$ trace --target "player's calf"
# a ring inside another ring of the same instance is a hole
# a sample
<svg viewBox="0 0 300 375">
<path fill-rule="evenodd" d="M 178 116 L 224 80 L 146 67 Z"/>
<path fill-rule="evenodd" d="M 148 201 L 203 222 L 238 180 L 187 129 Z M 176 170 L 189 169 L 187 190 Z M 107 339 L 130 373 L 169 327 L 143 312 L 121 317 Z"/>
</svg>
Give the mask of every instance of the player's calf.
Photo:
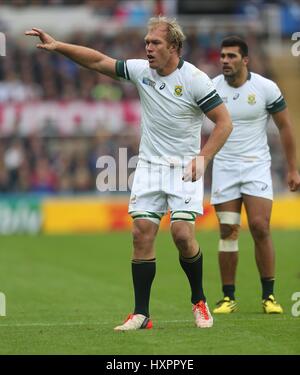
<svg viewBox="0 0 300 375">
<path fill-rule="evenodd" d="M 222 287 L 224 298 L 218 302 L 216 307 L 213 311 L 214 313 L 223 314 L 231 313 L 237 310 L 237 304 L 235 301 L 235 276 L 238 258 L 238 238 L 240 226 L 240 213 L 227 211 L 218 211 L 217 214 L 219 220 L 220 228 L 219 253 L 219 259 L 222 282 Z"/>
</svg>

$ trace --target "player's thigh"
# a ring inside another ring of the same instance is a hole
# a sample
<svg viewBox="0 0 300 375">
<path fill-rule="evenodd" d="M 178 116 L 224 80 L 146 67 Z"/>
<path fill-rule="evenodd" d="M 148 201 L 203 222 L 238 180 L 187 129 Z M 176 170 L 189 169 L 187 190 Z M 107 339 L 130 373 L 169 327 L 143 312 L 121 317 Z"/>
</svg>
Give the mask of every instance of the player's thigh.
<svg viewBox="0 0 300 375">
<path fill-rule="evenodd" d="M 271 215 L 273 202 L 271 199 L 243 194 L 243 200 L 247 215 L 248 219 L 249 226 L 258 226 L 260 225 L 265 226 L 269 226 Z"/>
<path fill-rule="evenodd" d="M 242 182 L 241 191 L 242 195 L 246 195 L 256 197 L 264 198 L 269 200 L 273 200 L 273 190 L 271 174 L 270 166 L 270 162 L 269 161 L 265 162 L 256 162 L 252 163 L 248 162 L 243 164 L 242 175 Z"/>
<path fill-rule="evenodd" d="M 168 207 L 172 213 L 171 220 L 176 220 L 176 218 L 187 219 L 186 221 L 190 221 L 193 218 L 191 217 L 199 214 L 203 214 L 203 180 L 202 178 L 194 182 L 187 182 L 182 180 L 182 168 L 176 168 L 172 173 L 172 183 L 168 187 L 164 187 L 167 194 Z"/>
<path fill-rule="evenodd" d="M 240 213 L 241 211 L 242 202 L 242 198 L 238 198 L 238 199 L 229 200 L 229 201 L 218 204 L 215 204 L 214 207 L 216 212 L 226 211 Z"/>
<path fill-rule="evenodd" d="M 241 183 L 240 164 L 236 162 L 232 162 L 221 161 L 215 160 L 213 166 L 212 177 L 211 200 L 211 204 L 216 205 L 241 198 L 241 194 L 240 189 Z"/>
<path fill-rule="evenodd" d="M 167 198 L 165 194 L 162 189 L 162 171 L 160 165 L 152 164 L 143 161 L 139 161 L 135 173 L 129 203 L 129 213 L 136 212 L 147 211 L 155 213 L 165 213 L 167 210 Z"/>
</svg>

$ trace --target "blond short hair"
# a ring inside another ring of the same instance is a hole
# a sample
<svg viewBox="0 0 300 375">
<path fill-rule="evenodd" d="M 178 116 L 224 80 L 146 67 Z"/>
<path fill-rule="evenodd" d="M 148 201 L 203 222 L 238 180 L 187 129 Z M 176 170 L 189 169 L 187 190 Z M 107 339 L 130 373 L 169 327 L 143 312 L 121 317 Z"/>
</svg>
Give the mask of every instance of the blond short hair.
<svg viewBox="0 0 300 375">
<path fill-rule="evenodd" d="M 170 44 L 176 45 L 178 54 L 180 54 L 183 44 L 183 42 L 186 38 L 180 26 L 175 18 L 171 18 L 163 16 L 156 16 L 158 17 L 153 17 L 149 19 L 148 24 L 148 29 L 149 31 L 154 29 L 161 25 L 165 25 L 167 29 L 167 36 L 166 41 Z"/>
</svg>

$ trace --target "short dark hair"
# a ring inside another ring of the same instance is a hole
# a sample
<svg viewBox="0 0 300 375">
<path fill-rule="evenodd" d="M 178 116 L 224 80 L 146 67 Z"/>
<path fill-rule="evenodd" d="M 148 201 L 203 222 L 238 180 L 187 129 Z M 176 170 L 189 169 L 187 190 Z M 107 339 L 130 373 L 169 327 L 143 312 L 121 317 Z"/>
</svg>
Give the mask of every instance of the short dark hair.
<svg viewBox="0 0 300 375">
<path fill-rule="evenodd" d="M 242 57 L 248 56 L 248 46 L 246 42 L 241 38 L 238 36 L 231 36 L 224 38 L 221 44 L 221 48 L 226 47 L 231 47 L 235 46 L 239 47 Z"/>
</svg>

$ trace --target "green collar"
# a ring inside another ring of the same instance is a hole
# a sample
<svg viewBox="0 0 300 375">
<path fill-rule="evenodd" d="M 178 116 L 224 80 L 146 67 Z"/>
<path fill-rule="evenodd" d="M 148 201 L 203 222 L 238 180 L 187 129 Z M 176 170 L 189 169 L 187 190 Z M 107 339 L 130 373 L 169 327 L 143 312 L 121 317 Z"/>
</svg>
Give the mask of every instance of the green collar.
<svg viewBox="0 0 300 375">
<path fill-rule="evenodd" d="M 179 62 L 177 68 L 180 69 L 181 69 L 184 63 L 184 59 L 181 57 L 180 56 Z"/>
</svg>

